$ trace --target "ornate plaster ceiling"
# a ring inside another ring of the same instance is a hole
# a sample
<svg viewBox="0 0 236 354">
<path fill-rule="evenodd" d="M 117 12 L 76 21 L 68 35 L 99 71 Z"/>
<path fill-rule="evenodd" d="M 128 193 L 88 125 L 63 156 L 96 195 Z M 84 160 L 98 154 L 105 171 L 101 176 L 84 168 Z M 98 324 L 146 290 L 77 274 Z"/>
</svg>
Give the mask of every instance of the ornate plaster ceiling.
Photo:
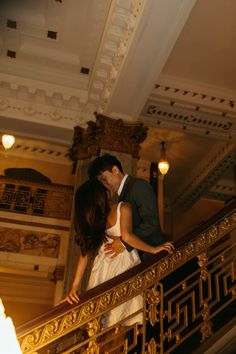
<svg viewBox="0 0 236 354">
<path fill-rule="evenodd" d="M 160 142 L 164 140 L 167 144 L 167 154 L 172 167 L 166 178 L 166 195 L 173 204 L 188 205 L 201 196 L 229 200 L 235 193 L 235 188 L 233 168 L 235 164 L 236 86 L 236 33 L 235 21 L 236 5 L 235 0 L 138 0 L 41 0 L 36 2 L 32 0 L 0 0 L 0 127 L 2 131 L 10 131 L 23 137 L 61 144 L 65 146 L 71 146 L 74 125 L 86 127 L 87 121 L 94 120 L 94 111 L 113 117 L 142 122 L 149 127 L 148 139 L 142 145 L 141 156 L 137 172 L 147 178 L 150 161 L 158 161 Z"/>
</svg>

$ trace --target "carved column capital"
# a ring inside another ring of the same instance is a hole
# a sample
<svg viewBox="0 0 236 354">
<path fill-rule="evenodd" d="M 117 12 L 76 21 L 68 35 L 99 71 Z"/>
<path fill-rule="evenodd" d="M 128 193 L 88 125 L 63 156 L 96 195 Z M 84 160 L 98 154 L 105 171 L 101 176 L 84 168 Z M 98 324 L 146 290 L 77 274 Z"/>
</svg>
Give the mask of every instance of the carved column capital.
<svg viewBox="0 0 236 354">
<path fill-rule="evenodd" d="M 90 158 L 99 155 L 101 149 L 130 154 L 132 157 L 137 158 L 139 157 L 140 144 L 146 139 L 148 128 L 144 127 L 142 123 L 133 123 L 125 122 L 120 119 L 114 119 L 97 113 L 95 122 L 91 121 L 87 122 L 88 126 L 85 129 L 78 126 L 74 127 L 74 135 L 73 144 L 70 150 L 70 154 L 69 155 L 72 161 L 76 164 L 77 160 L 81 160 Z"/>
<path fill-rule="evenodd" d="M 125 122 L 121 119 L 114 119 L 107 117 L 103 115 L 97 115 L 96 118 L 97 134 L 100 148 L 113 151 L 125 153 L 132 155 L 132 157 L 137 158 L 139 157 L 140 144 L 146 139 L 147 133 L 148 128 L 144 127 L 142 123 L 133 123 Z"/>
</svg>

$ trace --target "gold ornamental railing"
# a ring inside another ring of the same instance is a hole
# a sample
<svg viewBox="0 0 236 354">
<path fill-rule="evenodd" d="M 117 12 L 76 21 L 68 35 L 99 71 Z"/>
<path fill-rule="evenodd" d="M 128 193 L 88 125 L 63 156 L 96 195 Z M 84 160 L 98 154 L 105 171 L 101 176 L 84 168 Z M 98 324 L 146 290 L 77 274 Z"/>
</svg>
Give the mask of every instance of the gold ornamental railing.
<svg viewBox="0 0 236 354">
<path fill-rule="evenodd" d="M 88 291 L 81 299 L 80 304 L 76 305 L 63 304 L 56 307 L 49 313 L 23 326 L 17 330 L 19 341 L 24 354 L 33 353 L 44 354 L 75 353 L 171 353 L 192 352 L 198 348 L 227 324 L 233 321 L 236 292 L 235 271 L 235 243 L 234 238 L 236 226 L 236 202 L 232 203 L 205 228 L 188 237 L 177 244 L 175 253 L 167 256 L 156 256 L 145 264 L 141 264 L 106 283 Z M 110 327 L 103 328 L 103 322 L 107 313 L 123 303 L 137 296 L 142 296 L 143 306 L 133 314 Z M 135 322 L 138 314 L 142 319 L 140 323 Z"/>
<path fill-rule="evenodd" d="M 31 215 L 49 217 L 70 220 L 73 194 L 73 187 L 63 185 L 44 183 L 39 183 L 15 180 L 10 178 L 0 177 L 0 211 L 4 211 L 27 214 Z"/>
</svg>

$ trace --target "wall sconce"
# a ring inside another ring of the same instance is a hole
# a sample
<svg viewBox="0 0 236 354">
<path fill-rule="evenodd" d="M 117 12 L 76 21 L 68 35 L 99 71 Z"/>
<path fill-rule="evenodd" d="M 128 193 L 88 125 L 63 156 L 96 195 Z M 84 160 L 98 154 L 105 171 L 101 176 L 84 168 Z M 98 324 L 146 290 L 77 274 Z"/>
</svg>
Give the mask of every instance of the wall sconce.
<svg viewBox="0 0 236 354">
<path fill-rule="evenodd" d="M 10 149 L 13 146 L 15 142 L 15 137 L 12 135 L 11 135 L 6 134 L 2 135 L 2 144 L 5 149 L 6 150 Z"/>
<path fill-rule="evenodd" d="M 169 164 L 167 160 L 166 155 L 165 142 L 161 142 L 161 154 L 158 164 L 158 168 L 160 172 L 162 175 L 166 175 L 169 169 Z"/>
</svg>

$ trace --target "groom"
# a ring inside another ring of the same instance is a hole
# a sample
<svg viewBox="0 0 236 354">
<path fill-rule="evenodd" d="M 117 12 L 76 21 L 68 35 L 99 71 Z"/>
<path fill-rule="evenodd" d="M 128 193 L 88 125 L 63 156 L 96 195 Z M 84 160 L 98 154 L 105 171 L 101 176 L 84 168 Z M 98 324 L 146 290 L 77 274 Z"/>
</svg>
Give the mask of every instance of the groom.
<svg viewBox="0 0 236 354">
<path fill-rule="evenodd" d="M 97 178 L 112 192 L 117 193 L 120 201 L 122 201 L 130 203 L 132 208 L 133 226 L 133 233 L 147 243 L 154 246 L 164 242 L 164 238 L 158 218 L 156 199 L 152 186 L 144 180 L 124 174 L 122 166 L 119 160 L 114 156 L 109 154 L 105 154 L 94 159 L 88 169 L 89 178 Z M 125 247 L 131 252 L 132 247 L 121 242 L 120 238 L 116 237 L 112 244 L 106 244 L 106 253 L 113 257 L 124 251 Z M 142 262 L 148 258 L 148 253 L 140 252 L 139 251 Z"/>
</svg>

